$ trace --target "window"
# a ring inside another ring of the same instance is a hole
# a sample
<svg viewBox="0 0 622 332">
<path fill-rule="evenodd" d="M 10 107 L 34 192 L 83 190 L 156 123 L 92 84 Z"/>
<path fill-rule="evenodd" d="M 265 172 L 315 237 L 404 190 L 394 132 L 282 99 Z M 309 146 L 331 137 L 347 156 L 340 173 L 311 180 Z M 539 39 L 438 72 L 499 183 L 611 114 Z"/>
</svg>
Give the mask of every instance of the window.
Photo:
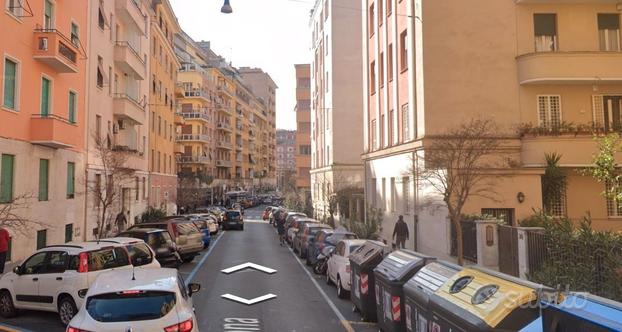
<svg viewBox="0 0 622 332">
<path fill-rule="evenodd" d="M 384 20 L 383 11 L 383 0 L 381 0 L 376 2 L 378 5 L 378 13 L 377 17 L 378 23 L 377 21 L 379 27 L 380 26 L 382 25 Z"/>
<path fill-rule="evenodd" d="M 392 81 L 393 79 L 393 45 L 391 44 L 388 45 L 387 56 L 387 67 L 388 81 Z"/>
<path fill-rule="evenodd" d="M 71 162 L 68 162 L 67 165 L 67 199 L 73 199 L 75 196 L 75 163 Z"/>
<path fill-rule="evenodd" d="M 607 212 L 609 217 L 622 217 L 622 203 L 610 197 L 609 196 L 606 200 L 607 208 Z M 610 182 L 605 184 L 606 188 L 606 191 L 614 194 L 619 195 L 621 190 L 619 188 L 617 192 L 613 193 Z M 564 197 L 565 199 L 565 194 Z"/>
<path fill-rule="evenodd" d="M 13 110 L 17 110 L 17 67 L 17 63 L 9 59 L 5 59 L 4 66 L 4 72 L 3 105 L 5 107 Z"/>
<path fill-rule="evenodd" d="M 44 5 L 44 29 L 53 29 L 54 27 L 54 21 L 53 23 L 54 17 L 53 18 L 54 13 L 54 10 L 52 2 L 48 0 L 45 0 Z"/>
<path fill-rule="evenodd" d="M 71 25 L 71 41 L 75 46 L 79 46 L 79 28 L 76 24 L 72 22 Z"/>
<path fill-rule="evenodd" d="M 66 224 L 65 227 L 65 243 L 70 242 L 73 240 L 73 224 Z"/>
<path fill-rule="evenodd" d="M 38 250 L 47 246 L 47 230 L 43 229 L 45 230 L 41 230 L 37 231 L 36 242 L 36 250 Z"/>
<path fill-rule="evenodd" d="M 566 188 L 563 188 L 559 194 L 555 197 L 551 197 L 550 201 L 546 204 L 545 209 L 551 216 L 561 217 L 566 215 Z"/>
<path fill-rule="evenodd" d="M 394 126 L 395 114 L 394 110 L 390 110 L 389 115 L 389 121 L 388 125 L 389 133 L 389 140 L 388 145 L 393 145 L 395 141 L 394 139 L 395 133 Z"/>
<path fill-rule="evenodd" d="M 385 115 L 383 114 L 381 115 L 380 124 L 380 147 L 383 148 L 385 147 Z"/>
<path fill-rule="evenodd" d="M 372 145 L 371 148 L 372 150 L 376 150 L 378 148 L 377 129 L 376 121 L 375 119 L 371 121 L 371 141 Z"/>
<path fill-rule="evenodd" d="M 22 17 L 23 15 L 23 7 L 20 0 L 7 0 L 6 3 L 6 9 L 12 14 L 17 17 Z"/>
<path fill-rule="evenodd" d="M 13 201 L 13 192 L 14 170 L 14 162 L 15 156 L 8 154 L 1 154 L 0 171 L 0 203 L 7 203 Z"/>
<path fill-rule="evenodd" d="M 327 20 L 329 15 L 329 10 L 330 6 L 329 4 L 329 0 L 325 0 L 324 7 L 324 19 Z"/>
<path fill-rule="evenodd" d="M 403 177 L 402 180 L 402 194 L 403 204 L 404 214 L 408 214 L 410 210 L 410 181 L 409 177 Z"/>
<path fill-rule="evenodd" d="M 482 208 L 480 213 L 484 216 L 489 216 L 493 217 L 498 220 L 502 220 L 507 225 L 514 225 L 514 208 Z"/>
<path fill-rule="evenodd" d="M 376 91 L 376 78 L 375 65 L 375 61 L 372 61 L 371 65 L 370 66 L 370 87 L 369 87 L 371 94 L 374 94 Z"/>
<path fill-rule="evenodd" d="M 140 191 L 139 189 L 140 181 L 139 177 L 136 177 L 135 180 L 135 200 L 138 201 L 139 199 Z"/>
<path fill-rule="evenodd" d="M 404 71 L 408 69 L 408 43 L 407 30 L 404 30 L 400 35 L 400 65 L 401 71 Z"/>
<path fill-rule="evenodd" d="M 538 112 L 539 122 L 540 126 L 549 129 L 554 129 L 558 128 L 561 122 L 561 104 L 559 95 L 538 95 Z"/>
<path fill-rule="evenodd" d="M 329 73 L 330 72 L 326 71 L 325 78 L 325 91 L 328 92 L 329 90 L 329 84 L 330 86 L 329 79 Z"/>
<path fill-rule="evenodd" d="M 102 187 L 101 174 L 95 174 L 95 183 L 94 204 L 97 208 L 98 207 L 100 206 L 100 195 L 104 194 L 101 191 Z"/>
<path fill-rule="evenodd" d="M 41 94 L 40 115 L 43 116 L 48 116 L 50 113 L 50 98 L 51 82 L 50 80 L 46 78 L 42 78 L 41 89 Z"/>
<path fill-rule="evenodd" d="M 390 16 L 392 12 L 392 1 L 394 0 L 386 0 L 386 8 L 387 16 Z"/>
<path fill-rule="evenodd" d="M 47 201 L 48 199 L 49 176 L 49 159 L 40 159 L 39 168 L 39 184 L 38 201 Z"/>
<path fill-rule="evenodd" d="M 598 14 L 598 25 L 599 33 L 600 51 L 620 51 L 620 21 L 619 14 Z"/>
<path fill-rule="evenodd" d="M 391 192 L 390 201 L 390 210 L 393 212 L 397 211 L 396 210 L 396 203 L 397 191 L 395 179 L 396 178 L 392 177 L 390 179 L 390 183 L 391 189 L 390 187 Z"/>
<path fill-rule="evenodd" d="M 380 54 L 379 63 L 379 79 L 378 77 L 379 82 L 379 86 L 382 87 L 384 86 L 384 53 L 382 53 Z"/>
<path fill-rule="evenodd" d="M 102 88 L 104 85 L 104 77 L 103 62 L 103 58 L 100 56 L 98 56 L 98 64 L 96 81 L 97 87 Z"/>
<path fill-rule="evenodd" d="M 383 204 L 383 210 L 386 210 L 387 197 L 386 194 L 386 178 L 382 178 L 381 187 L 381 201 Z"/>
<path fill-rule="evenodd" d="M 97 138 L 101 138 L 101 123 L 102 119 L 101 115 L 96 115 L 96 136 Z"/>
<path fill-rule="evenodd" d="M 76 101 L 77 103 L 76 93 L 70 90 L 69 94 L 68 107 L 69 107 L 68 112 L 68 119 L 70 123 L 76 123 Z"/>
<path fill-rule="evenodd" d="M 142 180 L 142 195 L 143 201 L 146 197 L 146 177 L 143 177 Z"/>
<path fill-rule="evenodd" d="M 376 178 L 372 178 L 371 181 L 371 195 L 372 207 L 374 207 L 374 209 L 377 205 L 377 180 Z"/>
<path fill-rule="evenodd" d="M 409 111 L 408 104 L 404 104 L 403 106 L 402 104 L 402 127 L 403 141 L 406 142 L 410 140 L 409 125 Z"/>
<path fill-rule="evenodd" d="M 372 36 L 373 36 L 374 32 L 375 28 L 374 30 L 375 25 L 374 22 L 375 22 L 374 17 L 374 4 L 372 4 L 369 8 L 368 15 L 369 15 L 368 19 L 369 35 Z"/>
<path fill-rule="evenodd" d="M 557 51 L 556 14 L 534 14 L 534 24 L 535 46 L 535 52 L 542 52 Z"/>
<path fill-rule="evenodd" d="M 99 28 L 103 30 L 105 29 L 106 21 L 106 17 L 104 13 L 103 5 L 103 1 L 100 1 L 99 3 L 98 18 L 98 24 Z"/>
<path fill-rule="evenodd" d="M 309 145 L 302 145 L 299 147 L 299 151 L 301 155 L 310 155 L 311 153 L 311 146 Z"/>
</svg>

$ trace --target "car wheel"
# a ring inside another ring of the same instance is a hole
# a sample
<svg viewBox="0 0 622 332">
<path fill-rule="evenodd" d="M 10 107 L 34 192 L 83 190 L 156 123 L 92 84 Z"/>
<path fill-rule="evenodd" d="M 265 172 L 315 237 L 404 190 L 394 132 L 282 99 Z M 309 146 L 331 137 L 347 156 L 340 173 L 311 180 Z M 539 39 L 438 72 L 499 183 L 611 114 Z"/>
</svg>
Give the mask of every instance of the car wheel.
<svg viewBox="0 0 622 332">
<path fill-rule="evenodd" d="M 307 255 L 306 260 L 306 264 L 307 266 L 311 266 L 312 265 L 310 259 L 309 260 L 310 255 Z"/>
<path fill-rule="evenodd" d="M 0 315 L 4 318 L 9 318 L 14 317 L 17 315 L 17 311 L 14 305 L 10 292 L 5 290 L 0 293 Z"/>
<path fill-rule="evenodd" d="M 338 275 L 337 282 L 337 293 L 338 297 L 343 299 L 347 297 L 347 292 L 342 286 L 342 284 L 339 276 Z"/>
<path fill-rule="evenodd" d="M 326 283 L 327 285 L 331 285 L 332 284 L 332 280 L 330 279 L 330 275 L 328 269 L 326 271 Z"/>
<path fill-rule="evenodd" d="M 60 319 L 63 325 L 68 325 L 71 320 L 77 313 L 77 308 L 75 303 L 73 299 L 69 296 L 65 296 L 60 299 L 58 306 L 58 311 Z"/>
<path fill-rule="evenodd" d="M 244 230 L 244 226 L 241 226 L 240 229 L 242 232 Z"/>
<path fill-rule="evenodd" d="M 182 261 L 185 263 L 189 263 L 193 261 L 195 256 L 185 256 L 187 257 L 182 257 Z"/>
</svg>

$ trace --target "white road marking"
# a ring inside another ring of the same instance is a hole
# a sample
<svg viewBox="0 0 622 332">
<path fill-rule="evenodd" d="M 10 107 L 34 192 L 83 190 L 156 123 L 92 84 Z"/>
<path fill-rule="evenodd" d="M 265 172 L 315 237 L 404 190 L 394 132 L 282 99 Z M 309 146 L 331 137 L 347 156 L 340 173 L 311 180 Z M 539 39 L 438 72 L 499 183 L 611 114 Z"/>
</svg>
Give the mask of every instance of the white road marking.
<svg viewBox="0 0 622 332">
<path fill-rule="evenodd" d="M 248 268 L 254 269 L 268 274 L 273 274 L 277 272 L 277 270 L 273 269 L 253 263 L 249 262 L 234 266 L 220 271 L 226 274 L 229 274 Z"/>
<path fill-rule="evenodd" d="M 278 297 L 275 295 L 270 293 L 250 300 L 235 295 L 229 294 L 224 294 L 220 297 L 248 305 L 252 305 L 261 302 L 269 300 Z"/>
<path fill-rule="evenodd" d="M 224 235 L 226 231 L 223 230 L 218 238 L 211 244 L 209 249 L 208 250 L 199 262 L 193 269 L 186 280 L 186 285 L 187 285 L 191 282 L 198 271 L 202 265 L 203 265 L 214 248 L 219 241 Z"/>
</svg>

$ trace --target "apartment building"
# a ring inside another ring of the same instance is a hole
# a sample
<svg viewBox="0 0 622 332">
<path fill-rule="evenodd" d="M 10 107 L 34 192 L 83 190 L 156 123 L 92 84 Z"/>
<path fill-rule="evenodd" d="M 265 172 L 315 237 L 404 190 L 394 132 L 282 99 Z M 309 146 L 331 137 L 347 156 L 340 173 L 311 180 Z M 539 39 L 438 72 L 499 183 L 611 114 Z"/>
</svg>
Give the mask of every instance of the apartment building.
<svg viewBox="0 0 622 332">
<path fill-rule="evenodd" d="M 88 31 L 87 2 L 71 3 L 55 1 L 30 1 L 29 7 L 18 1 L 3 1 L 3 11 L 0 15 L 0 29 L 6 33 L 10 32 L 12 42 L 8 42 L 8 35 L 0 47 L 1 92 L 0 99 L 0 210 L 14 213 L 28 221 L 24 224 L 10 222 L 10 216 L 4 214 L 3 226 L 9 230 L 11 237 L 11 248 L 7 261 L 19 261 L 36 250 L 50 244 L 82 239 L 87 231 L 84 225 L 84 203 L 83 192 L 85 137 L 87 121 L 86 92 L 87 64 L 85 51 L 89 45 L 86 32 Z"/>
<path fill-rule="evenodd" d="M 295 187 L 297 181 L 296 172 L 297 167 L 296 164 L 297 158 L 296 151 L 297 143 L 296 139 L 297 133 L 293 130 L 278 129 L 276 136 L 276 141 L 277 145 L 276 149 L 277 155 L 277 189 L 282 190 L 287 187 L 291 188 Z"/>
<path fill-rule="evenodd" d="M 361 3 L 349 3 L 347 7 L 330 0 L 317 0 L 311 15 L 310 26 L 312 33 L 312 44 L 313 60 L 311 66 L 311 109 L 310 113 L 311 123 L 311 187 L 314 209 L 318 218 L 324 218 L 328 212 L 329 197 L 346 188 L 363 188 L 363 165 L 361 161 L 363 145 L 360 139 L 363 134 L 363 115 L 361 111 L 363 107 L 362 46 L 360 31 L 351 28 L 361 26 Z"/>
<path fill-rule="evenodd" d="M 296 106 L 294 111 L 296 112 L 296 140 L 295 144 L 296 186 L 299 189 L 303 189 L 310 191 L 311 148 L 311 98 L 310 94 L 311 84 L 310 64 L 295 64 L 296 82 Z"/>
<path fill-rule="evenodd" d="M 557 152 L 562 155 L 560 163 L 567 175 L 567 188 L 554 205 L 552 213 L 577 219 L 590 210 L 594 228 L 619 230 L 617 205 L 599 195 L 605 186 L 577 173 L 578 169 L 590 165 L 595 148 L 591 130 L 614 131 L 619 118 L 620 99 L 616 97 L 622 87 L 615 69 L 620 59 L 619 8 L 615 3 L 602 1 L 583 1 L 565 2 L 518 0 L 489 1 L 369 0 L 362 3 L 368 9 L 363 12 L 364 90 L 366 199 L 369 204 L 384 211 L 383 237 L 390 241 L 393 224 L 399 214 L 404 216 L 413 236 L 406 246 L 442 258 L 450 253 L 449 228 L 446 211 L 430 208 L 425 202 L 439 194 L 411 173 L 413 161 L 429 147 L 430 138 L 443 133 L 470 118 L 481 117 L 494 119 L 519 167 L 495 170 L 491 176 L 496 192 L 496 200 L 471 197 L 464 208 L 463 213 L 492 215 L 509 224 L 515 224 L 542 208 L 541 176 L 544 172 L 545 153 Z"/>
<path fill-rule="evenodd" d="M 149 123 L 149 205 L 163 210 L 168 214 L 176 213 L 177 177 L 176 154 L 182 153 L 176 140 L 176 126 L 183 118 L 176 115 L 175 91 L 177 80 L 177 72 L 181 65 L 177 59 L 174 49 L 174 36 L 181 31 L 179 24 L 168 0 L 151 0 L 152 13 L 151 22 L 149 26 L 151 38 L 150 64 Z"/>
</svg>

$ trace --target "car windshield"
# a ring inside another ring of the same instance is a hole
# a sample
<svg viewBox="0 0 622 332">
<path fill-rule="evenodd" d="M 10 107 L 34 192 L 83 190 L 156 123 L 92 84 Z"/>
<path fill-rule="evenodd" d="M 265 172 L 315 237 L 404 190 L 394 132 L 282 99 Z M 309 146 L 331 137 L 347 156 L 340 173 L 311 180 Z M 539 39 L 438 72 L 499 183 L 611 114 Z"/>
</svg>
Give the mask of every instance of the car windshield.
<svg viewBox="0 0 622 332">
<path fill-rule="evenodd" d="M 349 252 L 352 253 L 360 247 L 362 245 L 351 245 L 350 248 Z"/>
<path fill-rule="evenodd" d="M 96 271 L 114 268 L 123 266 L 130 265 L 130 261 L 127 252 L 123 248 L 119 247 L 113 248 L 106 248 L 99 250 L 93 251 L 88 253 L 88 272 Z"/>
<path fill-rule="evenodd" d="M 126 292 L 109 293 L 93 296 L 88 299 L 86 305 L 86 309 L 89 315 L 98 322 L 125 322 L 157 319 L 166 316 L 174 307 L 176 303 L 175 294 L 171 292 L 157 291 L 124 291 Z"/>
<path fill-rule="evenodd" d="M 227 211 L 226 214 L 227 218 L 236 218 L 240 216 L 240 213 L 237 211 Z"/>
<path fill-rule="evenodd" d="M 152 248 L 158 248 L 162 247 L 168 243 L 168 242 L 172 242 L 172 240 L 168 232 L 156 232 L 154 233 L 150 233 L 148 237 L 147 242 Z"/>
</svg>

